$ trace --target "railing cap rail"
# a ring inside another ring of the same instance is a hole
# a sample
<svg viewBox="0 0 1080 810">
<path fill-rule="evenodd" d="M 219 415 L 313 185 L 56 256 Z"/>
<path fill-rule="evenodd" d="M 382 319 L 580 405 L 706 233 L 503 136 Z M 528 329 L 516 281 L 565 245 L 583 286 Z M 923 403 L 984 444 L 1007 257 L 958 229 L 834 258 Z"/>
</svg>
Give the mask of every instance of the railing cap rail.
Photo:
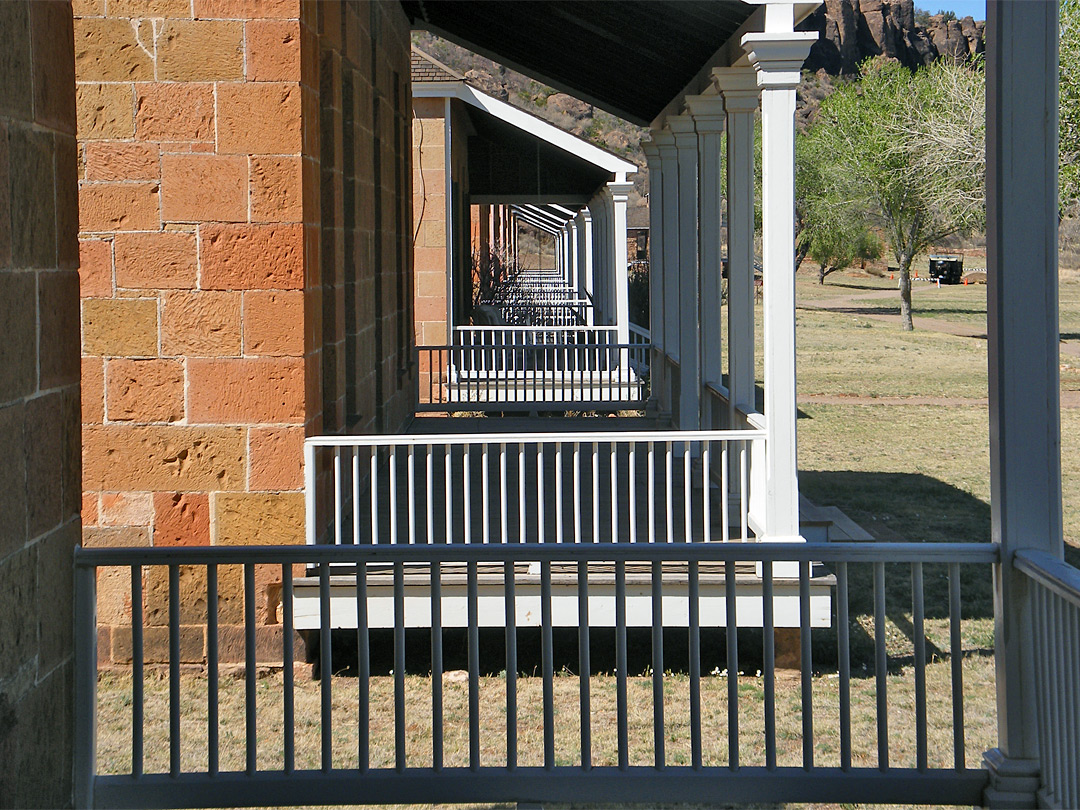
<svg viewBox="0 0 1080 810">
<path fill-rule="evenodd" d="M 307 437 L 305 444 L 313 447 L 388 446 L 508 444 L 513 445 L 536 443 L 553 444 L 590 443 L 649 443 L 714 441 L 712 442 L 758 440 L 766 438 L 766 431 L 759 430 L 663 431 L 548 432 L 453 434 L 449 433 L 410 435 L 328 435 Z"/>
<path fill-rule="evenodd" d="M 1075 606 L 1080 607 L 1080 570 L 1047 552 L 1035 550 L 1021 550 L 1016 551 L 1013 558 L 1014 566 L 1040 584 L 1063 598 Z"/>
<path fill-rule="evenodd" d="M 722 562 L 782 562 L 786 561 L 866 563 L 885 562 L 960 563 L 993 563 L 999 560 L 999 545 L 992 543 L 934 543 L 930 542 L 888 543 L 842 542 L 826 543 L 713 542 L 679 543 L 600 543 L 414 544 L 255 546 L 219 547 L 155 547 L 75 548 L 76 567 L 156 565 L 343 563 L 387 561 L 417 562 L 589 561 L 663 561 L 704 560 Z"/>
</svg>

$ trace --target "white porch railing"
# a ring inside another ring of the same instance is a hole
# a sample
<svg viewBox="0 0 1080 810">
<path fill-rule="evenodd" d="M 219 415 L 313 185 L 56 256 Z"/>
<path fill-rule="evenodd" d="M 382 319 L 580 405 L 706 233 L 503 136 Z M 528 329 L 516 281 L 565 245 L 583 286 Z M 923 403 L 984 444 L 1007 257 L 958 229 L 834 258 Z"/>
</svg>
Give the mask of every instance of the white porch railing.
<svg viewBox="0 0 1080 810">
<path fill-rule="evenodd" d="M 619 342 L 616 327 L 572 327 L 472 326 L 454 328 L 453 345 L 416 347 L 420 375 L 416 377 L 418 410 L 523 410 L 610 409 L 633 408 L 644 400 L 646 387 L 630 362 L 635 348 Z"/>
<path fill-rule="evenodd" d="M 764 453 L 765 431 L 689 431 L 397 436 L 327 436 L 306 440 L 307 543 L 353 544 L 668 543 L 747 540 L 747 480 L 751 454 Z M 327 494 L 328 534 L 319 534 L 319 492 Z M 320 484 L 319 470 L 329 477 Z"/>
<path fill-rule="evenodd" d="M 1039 794 L 1040 807 L 1071 808 L 1080 806 L 1080 667 L 1080 571 L 1045 552 L 1018 551 L 1014 563 L 1015 567 L 1029 578 L 1029 587 L 1033 590 L 1032 610 L 1035 693 L 1035 706 L 1038 717 L 1040 774 L 1043 787 Z"/>
<path fill-rule="evenodd" d="M 650 358 L 652 345 L 650 330 L 632 323 L 628 323 L 629 341 L 631 346 L 630 359 L 631 368 L 638 374 L 642 376 L 648 376 L 651 362 Z"/>
<path fill-rule="evenodd" d="M 991 544 L 567 543 L 557 544 L 385 544 L 285 547 L 76 549 L 75 561 L 76 645 L 76 803 L 80 808 L 478 802 L 730 803 L 800 801 L 979 805 L 987 771 L 968 766 L 961 636 L 960 568 L 996 563 L 997 547 Z M 683 563 L 694 596 L 701 563 L 719 565 L 733 577 L 735 564 L 760 564 L 762 574 L 761 654 L 740 651 L 739 614 L 731 588 L 724 672 L 710 676 L 702 665 L 705 620 L 692 596 L 685 675 L 672 676 L 665 665 L 663 562 Z M 808 600 L 803 600 L 797 679 L 777 679 L 771 611 L 774 564 L 797 561 L 801 594 L 808 591 L 811 559 L 831 566 L 837 579 L 836 680 L 814 679 L 823 645 L 811 645 Z M 356 572 L 352 594 L 360 622 L 354 632 L 357 680 L 335 678 L 329 620 L 315 630 L 320 676 L 310 687 L 295 678 L 293 569 L 299 564 L 317 572 L 322 616 L 328 617 L 332 567 L 345 565 Z M 99 702 L 96 611 L 98 569 L 127 570 L 132 615 L 130 687 L 114 672 L 104 683 L 106 702 Z M 469 603 L 467 680 L 460 686 L 446 684 L 440 608 L 445 565 L 467 567 Z M 551 566 L 576 563 L 579 573 L 578 653 L 573 676 L 557 676 L 550 611 Z M 476 582 L 479 565 L 499 572 L 504 606 L 504 677 L 482 678 Z M 930 712 L 927 653 L 922 630 L 925 591 L 947 576 L 951 669 Z M 628 566 L 651 567 L 651 667 L 642 677 L 630 673 L 625 612 Z M 913 610 L 915 654 L 911 665 L 890 672 L 886 644 L 885 564 L 899 566 Z M 407 674 L 405 625 L 406 569 L 429 571 L 433 631 L 421 674 Z M 593 676 L 590 611 L 588 565 L 602 561 L 615 568 L 602 596 L 614 603 L 614 675 Z M 223 649 L 218 622 L 228 567 L 243 567 L 242 681 L 220 677 Z M 873 580 L 872 691 L 853 675 L 849 601 L 856 572 Z M 541 597 L 540 661 L 536 670 L 519 656 L 516 569 L 538 566 Z M 256 647 L 256 568 L 281 576 L 280 643 L 274 651 Z M 147 678 L 144 573 L 167 585 L 166 626 L 151 628 L 167 653 L 158 677 Z M 389 636 L 376 636 L 367 628 L 369 568 L 392 571 L 395 623 Z M 205 672 L 182 664 L 181 639 L 194 625 L 205 626 Z M 393 651 L 390 675 L 375 675 L 371 661 L 384 644 Z M 125 730 L 126 751 L 98 733 L 103 724 Z M 280 680 L 257 680 L 271 654 L 281 663 Z M 99 757 L 99 744 L 111 744 L 108 761 Z M 761 669 L 760 678 L 739 674 L 746 667 Z M 799 716 L 797 733 L 786 720 L 792 712 Z M 898 755 L 897 740 L 915 743 Z M 1075 635 L 1062 641 L 1075 654 Z"/>
</svg>

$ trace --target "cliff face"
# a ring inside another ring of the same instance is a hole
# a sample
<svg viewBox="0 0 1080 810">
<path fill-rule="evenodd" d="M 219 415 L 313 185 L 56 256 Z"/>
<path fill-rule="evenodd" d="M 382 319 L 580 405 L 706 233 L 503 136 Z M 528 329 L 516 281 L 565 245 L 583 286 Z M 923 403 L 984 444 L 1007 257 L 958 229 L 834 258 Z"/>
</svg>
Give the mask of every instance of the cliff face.
<svg viewBox="0 0 1080 810">
<path fill-rule="evenodd" d="M 882 55 L 892 58 L 911 68 L 926 64 L 942 56 L 967 59 L 984 51 L 984 23 L 966 17 L 961 20 L 947 20 L 941 15 L 931 16 L 925 26 L 916 23 L 913 0 L 827 0 L 800 26 L 801 30 L 820 32 L 820 38 L 811 51 L 803 70 L 815 71 L 822 70 L 830 74 L 856 74 L 860 63 L 867 58 Z"/>
</svg>

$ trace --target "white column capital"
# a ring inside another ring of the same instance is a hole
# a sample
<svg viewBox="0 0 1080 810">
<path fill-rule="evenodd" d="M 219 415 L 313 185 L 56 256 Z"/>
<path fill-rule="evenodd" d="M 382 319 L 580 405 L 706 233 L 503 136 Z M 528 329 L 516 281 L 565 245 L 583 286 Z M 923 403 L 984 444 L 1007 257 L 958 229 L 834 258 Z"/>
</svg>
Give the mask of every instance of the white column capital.
<svg viewBox="0 0 1080 810">
<path fill-rule="evenodd" d="M 686 149 L 696 149 L 697 145 L 696 130 L 693 117 L 686 113 L 675 116 L 668 116 L 667 123 L 672 132 L 675 145 L 680 151 Z"/>
<path fill-rule="evenodd" d="M 650 138 L 641 142 L 641 148 L 646 157 L 647 164 L 651 170 L 659 158 L 659 148 L 655 141 Z"/>
<path fill-rule="evenodd" d="M 628 182 L 613 181 L 606 184 L 606 190 L 611 196 L 614 202 L 626 202 L 629 194 L 634 187 L 634 183 Z"/>
<path fill-rule="evenodd" d="M 752 113 L 756 111 L 760 101 L 760 89 L 758 85 L 756 70 L 752 67 L 714 68 L 712 72 L 712 81 L 719 91 L 724 101 L 725 109 L 728 113 Z"/>
<path fill-rule="evenodd" d="M 685 97 L 686 104 L 695 123 L 696 129 L 699 134 L 711 134 L 723 132 L 726 119 L 726 113 L 723 99 L 717 94 L 711 95 L 690 95 Z"/>
<path fill-rule="evenodd" d="M 812 46 L 818 39 L 817 32 L 794 32 L 792 33 L 748 33 L 743 36 L 742 45 L 757 73 L 757 82 L 760 87 L 771 89 L 795 89 L 801 80 L 801 68 Z"/>
</svg>

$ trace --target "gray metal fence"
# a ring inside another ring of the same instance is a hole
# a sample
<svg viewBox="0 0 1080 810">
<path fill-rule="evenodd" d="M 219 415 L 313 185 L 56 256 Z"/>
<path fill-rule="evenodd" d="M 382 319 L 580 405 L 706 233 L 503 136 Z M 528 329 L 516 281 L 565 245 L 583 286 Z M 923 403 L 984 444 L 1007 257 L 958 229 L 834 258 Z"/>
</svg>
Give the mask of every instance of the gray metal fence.
<svg viewBox="0 0 1080 810">
<path fill-rule="evenodd" d="M 255 805 L 582 801 L 673 803 L 820 801 L 978 804 L 987 778 L 966 749 L 961 614 L 961 571 L 988 572 L 998 553 L 993 544 L 509 543 L 485 545 L 345 545 L 296 547 L 79 549 L 76 553 L 77 713 L 77 802 L 94 807 L 210 807 Z M 95 583 L 99 570 L 126 571 L 132 615 L 130 672 L 98 673 Z M 320 676 L 309 688 L 294 676 L 292 566 L 299 564 L 318 577 L 322 621 L 316 633 Z M 774 567 L 797 565 L 802 608 L 796 680 L 777 678 L 772 615 Z M 445 570 L 463 567 L 468 584 L 467 664 L 461 685 L 447 684 L 440 605 Z M 552 566 L 577 569 L 579 614 L 574 674 L 556 671 L 550 610 Z M 255 606 L 256 573 L 268 565 L 281 573 L 280 681 L 260 678 Z M 331 571 L 354 574 L 356 679 L 335 678 L 329 617 Z M 834 679 L 815 678 L 822 647 L 811 637 L 809 607 L 811 565 L 827 564 L 836 576 Z M 500 677 L 481 677 L 477 588 L 481 569 L 502 579 L 505 617 Z M 665 667 L 664 565 L 684 565 L 691 593 L 685 665 L 676 676 Z M 719 565 L 728 579 L 724 671 L 703 672 L 702 630 L 722 623 L 696 606 L 700 568 Z M 651 665 L 639 677 L 629 672 L 626 617 L 627 567 L 649 571 Z M 540 661 L 535 674 L 525 675 L 519 653 L 516 584 L 521 564 L 538 567 L 541 591 Z M 223 680 L 218 622 L 226 568 L 242 567 L 243 656 L 238 678 Z M 406 673 L 406 572 L 424 570 L 433 628 L 422 674 Z M 902 679 L 904 695 L 891 695 L 885 629 L 887 591 L 895 602 L 899 582 L 913 620 L 913 656 Z M 590 565 L 609 569 L 615 614 L 613 672 L 594 672 L 589 610 L 597 595 Z M 925 593 L 932 587 L 952 661 L 947 686 L 937 685 L 951 711 L 928 711 Z M 748 563 L 760 566 L 763 620 L 750 637 L 736 632 L 735 565 Z M 872 669 L 853 673 L 850 605 L 855 575 L 872 596 Z M 144 663 L 151 628 L 144 627 L 145 577 L 156 571 L 168 594 L 164 625 L 153 628 L 167 643 L 167 661 L 160 670 Z M 368 581 L 376 570 L 393 577 L 395 627 L 378 642 L 367 625 Z M 205 668 L 183 663 L 182 626 L 205 620 Z M 391 646 L 393 665 L 385 675 L 371 670 L 375 643 Z M 98 761 L 99 748 L 121 740 L 124 756 Z M 895 741 L 901 733 L 915 742 L 901 757 Z M 739 675 L 749 659 L 761 674 Z"/>
</svg>

